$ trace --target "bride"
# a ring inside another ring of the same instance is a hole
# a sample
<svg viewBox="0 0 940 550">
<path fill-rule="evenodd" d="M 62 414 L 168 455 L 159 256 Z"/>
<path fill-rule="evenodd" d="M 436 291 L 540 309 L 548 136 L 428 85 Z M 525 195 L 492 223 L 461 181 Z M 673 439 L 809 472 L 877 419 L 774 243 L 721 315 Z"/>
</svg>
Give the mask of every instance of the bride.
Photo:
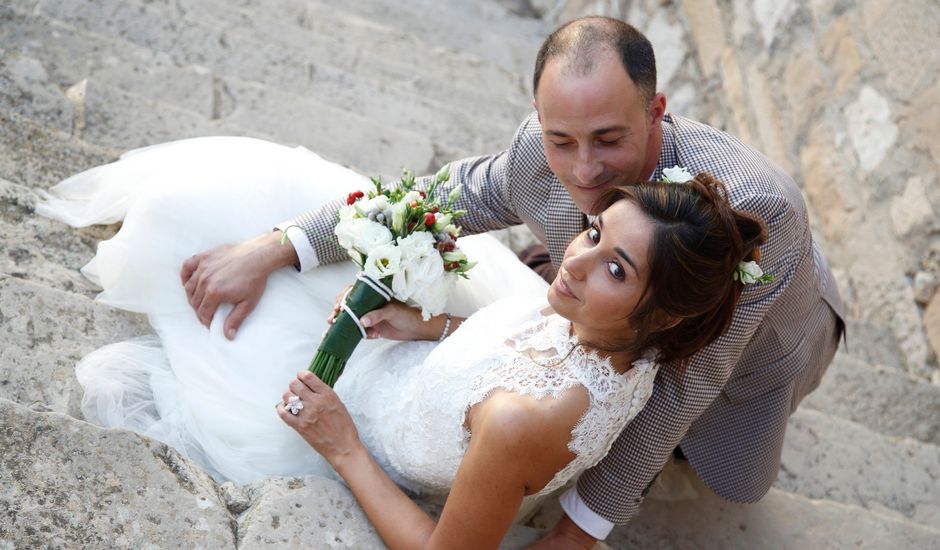
<svg viewBox="0 0 940 550">
<path fill-rule="evenodd" d="M 82 273 L 102 287 L 99 302 L 147 315 L 157 336 L 113 344 L 89 354 L 77 367 L 86 419 L 101 425 L 129 428 L 174 446 L 219 478 L 245 484 L 269 476 L 338 475 L 343 478 L 386 543 L 393 548 L 495 548 L 519 512 L 600 461 L 622 429 L 646 404 L 658 368 L 682 369 L 690 356 L 720 335 L 729 324 L 742 286 L 732 278 L 741 261 L 755 259 L 766 234 L 761 221 L 731 209 L 721 184 L 703 173 L 686 183 L 654 183 L 611 190 L 603 196 L 592 226 L 569 245 L 557 277 L 549 287 L 493 238 L 485 236 L 461 238 L 462 248 L 479 263 L 451 294 L 445 315 L 423 322 L 419 312 L 396 302 L 363 318 L 372 336 L 358 347 L 333 391 L 306 370 L 337 293 L 356 276 L 353 264 L 323 266 L 303 274 L 280 269 L 269 280 L 263 298 L 233 341 L 223 337 L 222 326 L 231 307 L 219 308 L 207 329 L 196 317 L 178 278 L 181 264 L 196 252 L 263 233 L 304 206 L 310 208 L 369 185 L 369 180 L 306 151 L 247 138 L 195 138 L 128 152 L 117 162 L 81 173 L 57 185 L 37 211 L 75 226 L 123 221 L 120 232 L 102 244 Z M 438 522 L 433 521 L 402 490 L 415 494 L 449 495 Z"/>
</svg>

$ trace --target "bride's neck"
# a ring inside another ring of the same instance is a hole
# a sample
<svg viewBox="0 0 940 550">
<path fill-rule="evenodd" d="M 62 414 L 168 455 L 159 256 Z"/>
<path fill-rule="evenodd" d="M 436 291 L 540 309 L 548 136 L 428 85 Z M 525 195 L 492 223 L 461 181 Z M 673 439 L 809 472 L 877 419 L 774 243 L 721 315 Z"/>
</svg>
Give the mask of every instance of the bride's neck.
<svg viewBox="0 0 940 550">
<path fill-rule="evenodd" d="M 622 342 L 614 343 L 607 340 L 601 335 L 591 334 L 586 331 L 576 323 L 571 322 L 571 330 L 581 346 L 596 353 L 599 356 L 609 359 L 612 367 L 621 374 L 632 368 L 633 363 L 639 358 L 635 352 L 622 350 L 630 342 Z"/>
</svg>

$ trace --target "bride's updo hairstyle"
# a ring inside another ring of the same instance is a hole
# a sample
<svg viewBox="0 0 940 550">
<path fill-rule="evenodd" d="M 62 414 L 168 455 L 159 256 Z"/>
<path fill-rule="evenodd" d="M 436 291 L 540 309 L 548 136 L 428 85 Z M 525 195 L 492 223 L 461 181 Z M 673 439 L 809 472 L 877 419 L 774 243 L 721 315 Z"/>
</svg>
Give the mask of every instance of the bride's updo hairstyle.
<svg viewBox="0 0 940 550">
<path fill-rule="evenodd" d="M 649 217 L 653 225 L 648 262 L 650 269 L 648 286 L 629 319 L 637 332 L 627 351 L 643 354 L 650 349 L 656 349 L 659 364 L 673 363 L 684 369 L 690 357 L 720 336 L 730 325 L 743 285 L 732 277 L 740 261 L 755 260 L 759 247 L 766 239 L 766 228 L 762 220 L 754 215 L 732 209 L 726 188 L 720 181 L 705 173 L 700 173 L 690 181 L 683 183 L 652 182 L 609 189 L 597 202 L 599 212 L 622 200 L 630 200 Z M 680 320 L 675 325 L 667 319 Z"/>
</svg>

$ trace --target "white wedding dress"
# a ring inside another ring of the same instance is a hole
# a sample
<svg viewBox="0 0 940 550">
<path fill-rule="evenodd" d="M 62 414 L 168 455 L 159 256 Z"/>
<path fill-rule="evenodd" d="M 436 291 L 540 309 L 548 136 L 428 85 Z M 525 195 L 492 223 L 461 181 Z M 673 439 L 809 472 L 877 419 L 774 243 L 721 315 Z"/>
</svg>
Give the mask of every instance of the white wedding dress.
<svg viewBox="0 0 940 550">
<path fill-rule="evenodd" d="M 324 461 L 292 430 L 277 417 L 274 406 L 298 371 L 306 367 L 315 351 L 336 294 L 356 276 L 353 263 L 320 267 L 303 274 L 287 268 L 274 273 L 256 310 L 246 319 L 234 341 L 225 340 L 220 328 L 231 306 L 222 306 L 208 329 L 201 325 L 186 300 L 178 271 L 188 256 L 221 244 L 249 239 L 304 210 L 368 185 L 369 181 L 308 151 L 245 138 L 196 138 L 125 153 L 120 161 L 83 172 L 59 184 L 37 211 L 77 226 L 125 220 L 116 237 L 102 243 L 83 272 L 104 289 L 97 300 L 116 307 L 147 314 L 157 335 L 107 346 L 82 359 L 76 374 L 85 391 L 82 409 L 88 420 L 104 426 L 126 427 L 173 445 L 219 478 L 245 484 L 265 477 L 330 473 Z M 470 438 L 464 426 L 466 410 L 497 388 L 551 400 L 579 383 L 589 391 L 591 405 L 573 431 L 569 447 L 577 456 L 539 494 L 548 494 L 600 460 L 626 423 L 643 407 L 652 390 L 656 366 L 643 359 L 623 375 L 580 347 L 568 353 L 575 343 L 568 321 L 557 315 L 544 315 L 546 284 L 491 236 L 461 238 L 468 257 L 479 261 L 467 281 L 461 280 L 449 300 L 448 312 L 472 316 L 443 342 L 363 341 L 349 362 L 336 387 L 369 450 L 397 483 L 416 493 L 431 495 L 447 493 Z"/>
</svg>

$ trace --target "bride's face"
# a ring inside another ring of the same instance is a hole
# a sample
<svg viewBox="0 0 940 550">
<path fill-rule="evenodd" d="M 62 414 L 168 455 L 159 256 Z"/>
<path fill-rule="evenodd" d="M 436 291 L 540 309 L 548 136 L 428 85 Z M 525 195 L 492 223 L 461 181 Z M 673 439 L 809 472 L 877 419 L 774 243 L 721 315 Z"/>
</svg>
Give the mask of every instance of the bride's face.
<svg viewBox="0 0 940 550">
<path fill-rule="evenodd" d="M 610 207 L 595 219 L 593 226 L 575 238 L 567 249 L 558 274 L 549 289 L 548 300 L 554 311 L 571 321 L 575 331 L 582 342 L 602 348 L 613 347 L 626 341 L 633 332 L 628 319 L 639 303 L 648 282 L 648 255 L 653 229 L 652 221 L 634 203 L 622 199 Z"/>
</svg>

